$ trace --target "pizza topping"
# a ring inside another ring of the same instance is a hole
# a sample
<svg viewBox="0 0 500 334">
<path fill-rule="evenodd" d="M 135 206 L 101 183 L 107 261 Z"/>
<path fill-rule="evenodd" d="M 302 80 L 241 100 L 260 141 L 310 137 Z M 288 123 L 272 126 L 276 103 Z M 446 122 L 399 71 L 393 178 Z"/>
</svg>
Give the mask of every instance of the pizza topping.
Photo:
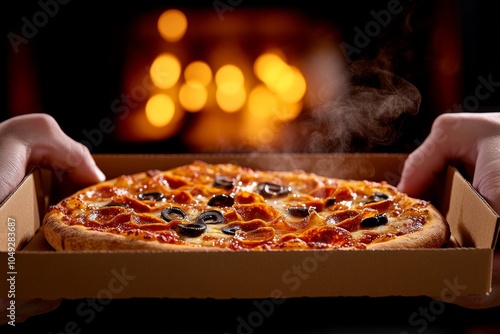
<svg viewBox="0 0 500 334">
<path fill-rule="evenodd" d="M 299 239 L 305 243 L 308 247 L 315 248 L 342 247 L 354 246 L 355 241 L 351 233 L 344 229 L 336 226 L 324 226 L 320 227 L 312 228 L 299 235 L 291 234 L 285 234 L 277 241 L 280 246 L 296 239 Z"/>
<path fill-rule="evenodd" d="M 265 201 L 264 197 L 256 193 L 254 193 L 246 191 L 240 191 L 234 196 L 234 200 L 236 203 L 243 204 L 248 204 L 255 203 L 259 202 L 264 203 Z"/>
<path fill-rule="evenodd" d="M 105 207 L 93 210 L 89 212 L 87 219 L 90 221 L 94 221 L 100 223 L 105 223 L 112 220 L 115 217 L 120 214 L 125 212 L 127 210 L 123 208 L 118 206 L 113 206 L 115 207 Z"/>
<path fill-rule="evenodd" d="M 197 217 L 196 221 L 197 223 L 214 224 L 218 224 L 223 222 L 224 221 L 224 217 L 219 211 L 211 210 L 210 211 L 206 211 L 202 213 Z"/>
<path fill-rule="evenodd" d="M 293 190 L 289 187 L 285 187 L 281 185 L 269 182 L 262 182 L 257 185 L 257 189 L 259 193 L 260 194 L 266 198 L 270 198 L 279 197 L 289 194 Z"/>
<path fill-rule="evenodd" d="M 66 225 L 80 225 L 92 230 L 112 233 L 144 240 L 173 244 L 240 249 L 281 249 L 366 248 L 371 244 L 389 241 L 399 236 L 423 230 L 430 216 L 429 202 L 415 200 L 397 192 L 395 188 L 387 184 L 364 181 L 332 179 L 302 172 L 264 172 L 228 164 L 213 165 L 197 162 L 166 171 L 150 170 L 141 174 L 120 176 L 115 181 L 90 187 L 50 207 Z"/>
<path fill-rule="evenodd" d="M 207 204 L 210 206 L 227 207 L 229 207 L 233 205 L 235 201 L 234 197 L 224 194 L 218 194 L 220 195 L 215 195 L 209 200 Z"/>
<path fill-rule="evenodd" d="M 234 187 L 236 180 L 225 176 L 216 176 L 214 179 L 214 187 L 222 188 L 227 189 L 231 189 Z"/>
<path fill-rule="evenodd" d="M 325 207 L 328 207 L 333 205 L 336 204 L 336 199 L 333 197 L 329 197 L 328 199 L 327 197 L 324 203 Z"/>
<path fill-rule="evenodd" d="M 173 199 L 176 203 L 187 204 L 195 202 L 195 200 L 191 194 L 189 192 L 185 191 L 181 191 L 179 192 L 174 194 Z"/>
<path fill-rule="evenodd" d="M 115 206 L 127 208 L 128 207 L 127 204 L 121 202 L 117 202 L 113 201 L 105 205 L 105 207 L 115 207 Z"/>
<path fill-rule="evenodd" d="M 387 195 L 383 193 L 375 193 L 369 197 L 369 202 L 368 200 L 367 204 L 374 202 L 378 202 L 380 201 L 389 199 L 389 195 Z"/>
<path fill-rule="evenodd" d="M 381 212 L 388 210 L 391 206 L 393 202 L 392 200 L 380 200 L 382 201 L 370 202 L 364 205 L 366 208 L 370 208 L 378 211 Z"/>
<path fill-rule="evenodd" d="M 241 227 L 236 225 L 232 226 L 228 225 L 222 228 L 222 232 L 229 235 L 235 235 L 236 232 L 242 229 L 241 228 Z"/>
<path fill-rule="evenodd" d="M 189 219 L 187 214 L 180 208 L 176 207 L 170 207 L 162 210 L 160 214 L 163 219 L 168 222 L 169 222 L 173 220 L 187 220 Z"/>
<path fill-rule="evenodd" d="M 253 204 L 239 204 L 234 206 L 237 213 L 246 221 L 254 219 L 261 219 L 267 222 L 273 221 L 280 215 L 278 211 L 270 206 L 264 203 L 255 203 Z"/>
<path fill-rule="evenodd" d="M 387 224 L 388 223 L 388 219 L 386 213 L 382 213 L 371 217 L 366 218 L 361 221 L 361 226 L 364 227 L 374 227 Z"/>
<path fill-rule="evenodd" d="M 130 208 L 137 212 L 147 212 L 151 211 L 151 209 L 149 205 L 142 201 L 140 201 L 135 198 L 127 196 L 115 196 L 112 202 L 117 203 L 123 203 L 123 205 L 122 206 Z"/>
<path fill-rule="evenodd" d="M 140 193 L 136 196 L 141 200 L 146 200 L 157 201 L 161 200 L 164 196 L 162 193 L 158 192 L 150 192 L 146 193 Z"/>
<path fill-rule="evenodd" d="M 313 207 L 297 206 L 293 206 L 295 207 L 289 207 L 287 208 L 287 212 L 292 216 L 300 218 L 304 218 L 308 216 L 310 214 L 310 210 L 315 210 L 315 208 Z"/>
<path fill-rule="evenodd" d="M 176 225 L 177 228 L 179 232 L 180 233 L 189 237 L 195 237 L 199 236 L 204 233 L 207 228 L 206 224 L 197 222 L 196 223 L 180 224 Z"/>
<path fill-rule="evenodd" d="M 272 241 L 275 235 L 275 229 L 271 227 L 260 227 L 256 229 L 246 232 L 242 230 L 236 232 L 234 237 L 236 241 L 246 247 L 253 247 Z"/>
</svg>

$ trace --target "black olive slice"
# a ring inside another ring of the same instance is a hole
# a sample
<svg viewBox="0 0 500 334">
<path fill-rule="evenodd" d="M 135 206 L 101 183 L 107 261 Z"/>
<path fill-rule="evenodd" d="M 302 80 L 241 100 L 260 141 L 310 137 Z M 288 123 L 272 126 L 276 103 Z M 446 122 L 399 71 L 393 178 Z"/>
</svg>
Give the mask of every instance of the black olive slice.
<svg viewBox="0 0 500 334">
<path fill-rule="evenodd" d="M 177 207 L 169 207 L 171 208 L 166 208 L 161 211 L 161 216 L 165 221 L 169 222 L 175 219 L 188 220 L 188 217 L 186 213 L 181 209 Z"/>
<path fill-rule="evenodd" d="M 183 224 L 179 224 L 178 223 L 177 228 L 179 232 L 180 233 L 189 237 L 195 237 L 199 236 L 204 233 L 207 227 L 204 223 L 201 223 L 197 222 L 195 223 Z"/>
<path fill-rule="evenodd" d="M 235 233 L 239 230 L 241 230 L 241 227 L 237 226 L 226 226 L 222 228 L 222 232 L 229 235 L 235 235 Z"/>
<path fill-rule="evenodd" d="M 222 223 L 224 220 L 224 216 L 219 211 L 211 210 L 210 211 L 206 211 L 202 213 L 196 218 L 196 222 L 202 224 L 215 224 Z"/>
<path fill-rule="evenodd" d="M 220 195 L 215 195 L 208 201 L 208 205 L 211 206 L 225 207 L 229 207 L 233 205 L 234 203 L 234 198 L 228 195 L 224 194 L 218 194 Z"/>
<path fill-rule="evenodd" d="M 298 206 L 296 207 L 288 207 L 287 210 L 290 215 L 295 217 L 302 218 L 309 216 L 310 212 L 310 207 Z"/>
<path fill-rule="evenodd" d="M 153 200 L 157 201 L 162 199 L 164 196 L 162 193 L 158 192 L 150 192 L 146 193 L 141 193 L 136 196 L 141 200 Z"/>
<path fill-rule="evenodd" d="M 109 207 L 118 206 L 126 208 L 128 207 L 125 203 L 119 202 L 111 202 L 107 204 L 106 203 L 105 207 Z"/>
<path fill-rule="evenodd" d="M 336 203 L 336 199 L 333 197 L 329 197 L 331 198 L 327 198 L 325 201 L 325 206 L 328 207 L 335 204 Z"/>
<path fill-rule="evenodd" d="M 257 185 L 257 189 L 259 193 L 263 196 L 267 198 L 272 197 L 278 197 L 286 195 L 290 193 L 291 192 L 291 188 L 289 187 L 285 187 L 274 183 L 266 182 L 262 182 Z"/>
<path fill-rule="evenodd" d="M 363 227 L 375 227 L 383 225 L 388 223 L 388 219 L 386 214 L 384 212 L 383 214 L 379 214 L 371 217 L 366 218 L 362 220 L 360 225 Z"/>
<path fill-rule="evenodd" d="M 232 179 L 228 177 L 224 176 L 216 176 L 214 180 L 214 186 L 220 188 L 228 189 L 232 189 L 233 188 L 235 183 L 235 179 Z"/>
<path fill-rule="evenodd" d="M 370 196 L 368 201 L 366 202 L 367 204 L 370 203 L 377 202 L 388 199 L 389 197 L 390 196 L 383 193 L 374 193 L 374 194 Z"/>
</svg>

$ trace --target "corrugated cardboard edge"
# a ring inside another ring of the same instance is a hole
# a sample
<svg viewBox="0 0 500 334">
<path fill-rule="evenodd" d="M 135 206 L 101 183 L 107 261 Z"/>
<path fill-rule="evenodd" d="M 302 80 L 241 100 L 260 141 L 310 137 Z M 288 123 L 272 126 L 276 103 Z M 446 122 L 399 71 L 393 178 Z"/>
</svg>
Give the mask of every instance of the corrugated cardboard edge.
<svg viewBox="0 0 500 334">
<path fill-rule="evenodd" d="M 40 226 L 40 215 L 45 209 L 45 205 L 41 180 L 40 170 L 34 167 L 23 179 L 5 200 L 0 207 L 0 249 L 6 249 L 9 242 L 12 238 L 12 233 L 15 233 L 15 238 L 16 250 L 22 249 L 33 237 Z M 19 211 L 19 206 L 25 209 Z"/>
<path fill-rule="evenodd" d="M 500 217 L 487 202 L 465 178 L 460 174 L 456 168 L 450 166 L 447 171 L 446 178 L 446 184 L 444 188 L 445 196 L 451 199 L 445 203 L 442 203 L 441 210 L 450 224 L 451 231 L 459 245 L 466 247 L 489 248 L 494 249 L 497 243 L 500 225 Z M 469 222 L 464 225 L 464 221 Z"/>
</svg>

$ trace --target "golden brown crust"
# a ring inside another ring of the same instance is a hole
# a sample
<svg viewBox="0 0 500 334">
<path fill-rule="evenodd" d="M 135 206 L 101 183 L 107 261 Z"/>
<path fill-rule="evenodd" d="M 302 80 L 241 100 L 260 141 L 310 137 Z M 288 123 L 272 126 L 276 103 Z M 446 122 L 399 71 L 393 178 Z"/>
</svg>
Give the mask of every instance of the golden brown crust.
<svg viewBox="0 0 500 334">
<path fill-rule="evenodd" d="M 450 234 L 447 222 L 435 207 L 418 199 L 410 198 L 403 194 L 399 194 L 395 188 L 385 183 L 351 180 L 337 180 L 297 171 L 266 173 L 228 164 L 213 166 L 198 161 L 189 166 L 163 172 L 157 171 L 143 172 L 106 181 L 84 189 L 60 202 L 46 213 L 43 223 L 44 234 L 48 242 L 58 251 L 111 250 L 143 250 L 166 251 L 230 251 L 234 249 L 227 246 L 211 246 L 203 244 L 193 244 L 177 239 L 177 242 L 162 242 L 151 238 L 147 240 L 144 235 L 137 237 L 137 234 L 126 234 L 126 229 L 112 232 L 95 230 L 90 226 L 85 226 L 80 223 L 65 223 L 75 218 L 71 216 L 72 209 L 79 214 L 87 214 L 91 210 L 86 206 L 85 201 L 91 203 L 93 210 L 99 210 L 103 204 L 95 205 L 92 202 L 94 198 L 89 194 L 95 191 L 110 201 L 110 197 L 100 194 L 100 190 L 119 186 L 121 192 L 128 188 L 135 190 L 134 196 L 129 200 L 140 206 L 146 205 L 136 199 L 138 188 L 144 188 L 144 181 L 156 177 L 168 177 L 172 185 L 183 182 L 182 177 L 203 174 L 202 182 L 192 186 L 198 191 L 207 191 L 207 198 L 220 191 L 213 188 L 212 181 L 215 176 L 222 171 L 232 176 L 237 175 L 242 178 L 263 178 L 265 182 L 279 178 L 285 183 L 295 181 L 297 189 L 308 186 L 308 194 L 316 192 L 316 186 L 334 180 L 335 186 L 350 188 L 368 188 L 371 194 L 381 190 L 394 197 L 397 205 L 402 204 L 398 209 L 415 208 L 415 215 L 423 219 L 424 223 L 410 233 L 396 235 L 393 230 L 386 235 L 370 243 L 342 247 L 337 249 L 393 249 L 440 248 L 448 241 Z M 300 246 L 292 240 L 282 248 L 276 247 L 259 246 L 251 248 L 242 247 L 238 249 L 260 251 L 265 250 L 314 249 L 315 242 L 305 243 L 299 242 Z M 171 189 L 155 178 L 154 185 L 158 191 L 167 192 L 182 186 L 177 185 Z M 146 223 L 160 224 L 162 228 L 168 224 L 160 218 L 154 218 Z M 165 204 L 153 204 L 156 212 Z M 374 210 L 373 206 L 368 205 L 368 209 L 365 205 L 361 210 Z M 138 213 L 135 217 L 129 216 L 129 223 L 142 214 Z M 323 216 L 323 224 L 329 219 Z M 136 231 L 142 228 L 135 226 Z M 129 206 L 128 213 L 133 210 Z M 342 227 L 343 220 L 338 224 Z M 98 203 L 103 203 L 100 197 Z M 346 195 L 341 192 L 338 196 Z M 299 232 L 304 234 L 305 230 Z"/>
<path fill-rule="evenodd" d="M 448 240 L 450 236 L 449 226 L 437 209 L 433 205 L 428 206 L 429 213 L 426 223 L 421 230 L 410 234 L 402 235 L 388 241 L 377 243 L 377 242 L 367 245 L 367 249 L 404 249 L 427 248 L 441 248 Z"/>
<path fill-rule="evenodd" d="M 90 250 L 94 251 L 107 250 L 145 250 L 168 251 L 187 251 L 191 252 L 196 251 L 223 251 L 226 249 L 218 248 L 198 247 L 182 245 L 174 245 L 163 243 L 146 241 L 129 238 L 125 236 L 109 233 L 104 233 L 87 229 L 81 226 L 69 226 L 65 224 L 55 215 L 51 215 L 47 217 L 43 226 L 43 230 L 45 237 L 49 243 L 55 250 L 62 251 L 70 250 L 73 251 L 86 251 Z"/>
</svg>

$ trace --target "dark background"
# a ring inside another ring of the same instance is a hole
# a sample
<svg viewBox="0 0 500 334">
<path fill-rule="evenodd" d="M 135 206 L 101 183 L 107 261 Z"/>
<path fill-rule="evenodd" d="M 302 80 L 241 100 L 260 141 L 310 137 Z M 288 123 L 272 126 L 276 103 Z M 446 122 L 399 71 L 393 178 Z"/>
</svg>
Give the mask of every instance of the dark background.
<svg viewBox="0 0 500 334">
<path fill-rule="evenodd" d="M 27 112 L 45 112 L 54 116 L 65 132 L 79 142 L 83 139 L 82 130 L 98 128 L 99 120 L 112 114 L 109 104 L 123 93 L 121 85 L 126 53 L 129 47 L 130 27 L 139 16 L 148 12 L 176 7 L 183 9 L 196 8 L 215 12 L 214 5 L 216 1 L 190 1 L 188 6 L 184 1 L 142 1 L 105 2 L 70 1 L 66 4 L 59 4 L 56 14 L 25 44 L 19 44 L 19 50 L 16 54 L 8 38 L 4 39 L 6 99 L 0 119 Z M 475 94 L 479 76 L 486 78 L 490 75 L 494 82 L 500 82 L 500 3 L 493 1 L 425 1 L 400 1 L 405 11 L 398 15 L 358 54 L 354 54 L 351 60 L 367 59 L 376 60 L 383 54 L 392 71 L 417 87 L 422 96 L 419 114 L 405 117 L 401 126 L 398 141 L 389 145 L 371 149 L 381 151 L 411 151 L 428 133 L 433 119 L 440 113 L 462 111 L 500 111 L 500 93 L 496 91 L 469 110 L 463 108 L 464 98 Z M 356 34 L 354 27 L 362 28 L 373 19 L 369 11 L 386 9 L 390 1 L 337 1 L 329 4 L 319 1 L 232 1 L 234 10 L 279 8 L 294 9 L 311 18 L 330 22 L 340 33 L 341 41 L 352 44 Z M 178 136 L 158 142 L 122 142 L 109 133 L 100 145 L 93 148 L 93 153 L 123 152 L 130 153 L 164 153 L 187 152 L 191 150 Z M 2 10 L 8 33 L 20 34 L 26 17 L 32 22 L 33 15 L 42 9 L 38 1 L 8 1 Z M 459 70 L 447 79 L 440 72 L 440 62 L 447 57 L 458 57 Z M 9 88 L 15 85 L 26 88 L 26 94 L 13 97 Z M 13 66 L 12 59 L 23 60 L 15 63 L 24 65 Z M 12 104 L 14 98 L 25 103 Z M 226 11 L 223 15 L 231 15 L 231 11 Z"/>
</svg>

